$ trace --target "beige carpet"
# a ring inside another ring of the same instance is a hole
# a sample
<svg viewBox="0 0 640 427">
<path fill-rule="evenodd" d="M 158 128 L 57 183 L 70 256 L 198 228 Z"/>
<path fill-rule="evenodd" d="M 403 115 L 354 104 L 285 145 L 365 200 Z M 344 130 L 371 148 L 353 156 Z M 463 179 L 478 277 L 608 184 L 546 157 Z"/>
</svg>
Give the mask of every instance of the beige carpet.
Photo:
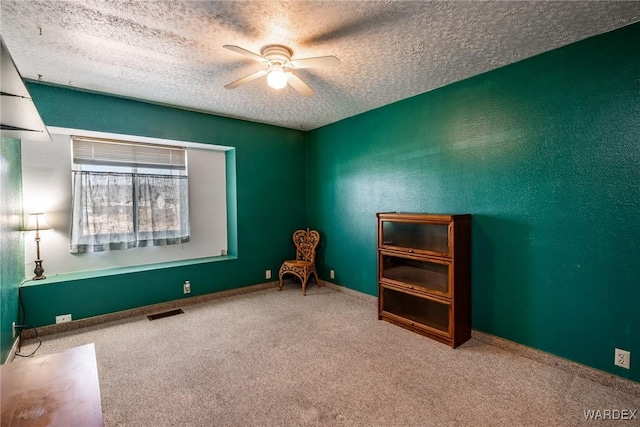
<svg viewBox="0 0 640 427">
<path fill-rule="evenodd" d="M 183 307 L 184 314 L 152 321 L 143 316 L 46 337 L 37 356 L 92 342 L 96 345 L 105 426 L 504 426 L 567 426 L 606 423 L 585 420 L 585 410 L 640 410 L 640 399 L 473 339 L 456 350 L 377 319 L 375 304 L 325 287 L 311 286 L 304 298 L 298 285 L 289 284 L 280 292 L 268 290 Z M 634 420 L 614 423 L 618 425 L 639 425 L 639 413 Z M 36 347 L 30 342 L 22 348 L 25 353 Z"/>
</svg>

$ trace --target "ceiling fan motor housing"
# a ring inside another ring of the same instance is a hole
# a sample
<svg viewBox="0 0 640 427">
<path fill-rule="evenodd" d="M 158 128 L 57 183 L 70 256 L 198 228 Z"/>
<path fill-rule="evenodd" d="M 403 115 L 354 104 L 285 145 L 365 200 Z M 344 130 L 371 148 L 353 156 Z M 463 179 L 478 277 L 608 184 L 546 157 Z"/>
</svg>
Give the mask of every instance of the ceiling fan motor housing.
<svg viewBox="0 0 640 427">
<path fill-rule="evenodd" d="M 261 55 L 265 58 L 274 63 L 279 63 L 283 66 L 291 61 L 291 57 L 293 53 L 291 49 L 285 46 L 281 45 L 277 45 L 268 45 L 264 46 L 261 50 Z"/>
</svg>

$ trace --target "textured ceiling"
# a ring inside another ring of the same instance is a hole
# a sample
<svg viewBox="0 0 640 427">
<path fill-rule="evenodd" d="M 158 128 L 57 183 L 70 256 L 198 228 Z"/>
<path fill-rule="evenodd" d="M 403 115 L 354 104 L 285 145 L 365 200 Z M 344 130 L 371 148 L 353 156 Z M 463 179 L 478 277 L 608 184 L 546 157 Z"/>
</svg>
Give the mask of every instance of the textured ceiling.
<svg viewBox="0 0 640 427">
<path fill-rule="evenodd" d="M 49 1 L 1 0 L 1 27 L 2 35 L 23 77 L 68 86 L 297 129 L 313 129 L 582 39 L 640 21 L 640 2 L 578 1 L 574 2 L 504 1 L 473 2 L 367 1 L 332 2 L 286 1 L 217 2 L 211 1 L 119 1 L 115 0 Z M 296 74 L 317 92 L 314 97 L 304 98 L 290 87 L 280 91 L 269 89 L 264 77 L 229 91 L 224 85 L 260 69 L 260 64 L 221 47 L 232 43 L 259 54 L 262 46 L 273 43 L 284 44 L 294 49 L 293 59 L 334 54 L 342 61 L 339 67 L 296 70 Z"/>
</svg>

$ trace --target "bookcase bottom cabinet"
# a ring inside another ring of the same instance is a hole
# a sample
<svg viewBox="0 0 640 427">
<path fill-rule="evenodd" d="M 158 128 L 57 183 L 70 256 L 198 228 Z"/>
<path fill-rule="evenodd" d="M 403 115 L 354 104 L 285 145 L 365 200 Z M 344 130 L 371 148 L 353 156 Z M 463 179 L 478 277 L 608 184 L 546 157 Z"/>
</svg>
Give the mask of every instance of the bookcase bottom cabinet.
<svg viewBox="0 0 640 427">
<path fill-rule="evenodd" d="M 470 327 L 466 330 L 454 330 L 452 319 L 454 313 L 450 302 L 428 297 L 420 294 L 385 286 L 381 286 L 379 319 L 386 321 L 451 346 L 456 347 L 470 338 Z"/>
</svg>

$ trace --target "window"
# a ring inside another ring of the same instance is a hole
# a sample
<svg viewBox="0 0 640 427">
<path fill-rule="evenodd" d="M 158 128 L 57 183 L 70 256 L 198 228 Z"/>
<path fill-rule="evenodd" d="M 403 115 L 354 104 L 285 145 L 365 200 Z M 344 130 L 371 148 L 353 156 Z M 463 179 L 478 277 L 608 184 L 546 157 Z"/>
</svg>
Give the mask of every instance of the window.
<svg viewBox="0 0 640 427">
<path fill-rule="evenodd" d="M 186 150 L 183 148 L 80 137 L 72 137 L 73 162 L 72 167 L 73 202 L 70 253 L 98 252 L 152 245 L 158 246 L 185 243 L 189 241 L 188 180 Z"/>
</svg>

